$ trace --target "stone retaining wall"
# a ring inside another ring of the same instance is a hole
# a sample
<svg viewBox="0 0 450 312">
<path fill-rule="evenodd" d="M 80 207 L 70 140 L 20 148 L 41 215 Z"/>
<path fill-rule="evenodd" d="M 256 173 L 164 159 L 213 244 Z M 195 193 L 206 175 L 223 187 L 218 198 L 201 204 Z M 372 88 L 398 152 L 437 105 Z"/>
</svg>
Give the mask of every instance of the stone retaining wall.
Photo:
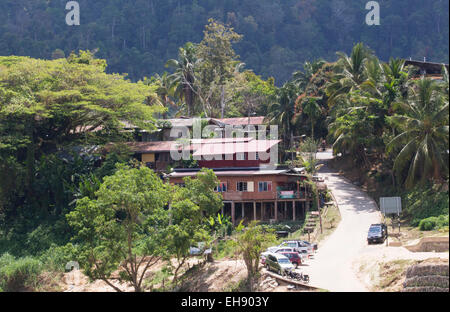
<svg viewBox="0 0 450 312">
<path fill-rule="evenodd" d="M 449 292 L 449 264 L 419 264 L 409 267 L 406 273 L 406 279 L 403 285 L 403 292 Z"/>
</svg>

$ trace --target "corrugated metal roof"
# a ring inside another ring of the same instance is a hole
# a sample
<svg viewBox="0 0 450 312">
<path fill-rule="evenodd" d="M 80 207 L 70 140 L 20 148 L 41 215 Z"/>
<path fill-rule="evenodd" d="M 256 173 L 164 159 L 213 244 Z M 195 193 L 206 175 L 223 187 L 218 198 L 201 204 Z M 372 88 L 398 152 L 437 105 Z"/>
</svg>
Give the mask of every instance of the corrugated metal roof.
<svg viewBox="0 0 450 312">
<path fill-rule="evenodd" d="M 163 152 L 169 152 L 173 150 L 181 150 L 182 146 L 179 142 L 175 141 L 159 141 L 155 142 L 129 142 L 125 144 L 130 147 L 133 152 L 138 153 L 142 153 Z"/>
<path fill-rule="evenodd" d="M 218 177 L 223 176 L 244 176 L 265 175 L 277 175 L 284 174 L 288 172 L 288 170 L 239 170 L 241 171 L 235 170 L 232 170 L 228 171 L 214 171 L 214 172 Z M 174 172 L 169 174 L 168 177 L 172 178 L 176 178 L 189 177 L 196 176 L 199 171 L 188 171 L 186 172 Z"/>
<path fill-rule="evenodd" d="M 244 142 L 248 142 L 254 140 L 254 138 L 250 137 L 246 137 L 248 138 L 223 138 L 203 139 L 192 139 L 191 142 L 193 144 L 208 144 L 225 143 Z"/>
<path fill-rule="evenodd" d="M 206 156 L 223 155 L 227 155 L 239 153 L 261 153 L 265 152 L 281 142 L 280 140 L 254 140 L 249 142 L 239 142 L 229 143 L 221 144 L 223 143 L 203 144 L 198 147 L 194 147 L 195 152 L 194 152 L 193 156 Z"/>
<path fill-rule="evenodd" d="M 227 125 L 234 125 L 232 126 L 241 125 L 249 125 L 247 124 L 254 125 L 263 125 L 265 117 L 263 116 L 258 116 L 256 117 L 249 117 L 232 118 L 214 119 L 216 120 Z"/>
</svg>

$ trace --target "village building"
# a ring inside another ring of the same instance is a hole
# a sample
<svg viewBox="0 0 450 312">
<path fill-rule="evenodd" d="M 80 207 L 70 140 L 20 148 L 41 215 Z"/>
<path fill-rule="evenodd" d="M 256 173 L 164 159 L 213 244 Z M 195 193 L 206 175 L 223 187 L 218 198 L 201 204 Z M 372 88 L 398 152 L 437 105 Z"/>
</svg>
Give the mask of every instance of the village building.
<svg viewBox="0 0 450 312">
<path fill-rule="evenodd" d="M 277 151 L 276 147 L 282 141 L 278 140 L 255 140 L 251 138 L 233 138 L 228 139 L 211 139 L 194 141 L 192 145 L 193 157 L 200 157 L 198 169 L 179 168 L 166 176 L 172 184 L 184 185 L 184 178 L 189 177 L 194 178 L 201 168 L 209 168 L 213 170 L 220 182 L 216 191 L 222 193 L 224 201 L 223 214 L 231 217 L 234 225 L 242 220 L 246 223 L 252 220 L 271 221 L 292 221 L 304 219 L 312 204 L 313 199 L 312 192 L 312 187 L 302 169 L 281 168 L 275 164 L 278 158 L 273 159 Z"/>
<path fill-rule="evenodd" d="M 158 133 L 160 140 L 154 141 L 150 134 L 141 141 L 126 143 L 136 158 L 150 168 L 158 172 L 163 173 L 170 183 L 183 186 L 185 177 L 195 178 L 201 168 L 208 168 L 213 170 L 220 182 L 216 190 L 222 194 L 224 203 L 222 210 L 223 214 L 230 217 L 234 225 L 242 220 L 246 223 L 255 220 L 271 222 L 278 221 L 294 221 L 304 219 L 313 204 L 313 194 L 311 182 L 301 169 L 281 167 L 277 165 L 279 153 L 278 148 L 280 140 L 260 139 L 251 135 L 237 137 L 181 140 L 173 135 L 172 127 L 187 128 L 191 131 L 194 125 L 194 119 L 180 119 L 164 120 L 165 126 L 161 127 Z M 216 126 L 219 130 L 229 126 L 241 129 L 249 125 L 256 126 L 263 125 L 264 117 L 242 118 L 216 119 L 206 119 L 208 125 Z M 189 155 L 188 159 L 197 161 L 197 168 L 184 168 L 183 163 L 173 157 L 178 153 L 179 157 Z"/>
<path fill-rule="evenodd" d="M 223 215 L 231 216 L 233 224 L 238 224 L 242 219 L 246 223 L 252 220 L 269 221 L 294 221 L 304 219 L 312 204 L 313 198 L 311 186 L 308 181 L 308 177 L 299 170 L 293 169 L 281 169 L 267 170 L 259 168 L 245 168 L 241 167 L 236 169 L 226 168 L 219 168 L 213 169 L 220 182 L 216 191 L 222 193 L 224 202 L 224 206 L 222 210 Z M 195 177 L 200 169 L 175 169 L 175 171 L 168 175 L 169 181 L 174 184 L 183 185 L 185 177 Z"/>
</svg>

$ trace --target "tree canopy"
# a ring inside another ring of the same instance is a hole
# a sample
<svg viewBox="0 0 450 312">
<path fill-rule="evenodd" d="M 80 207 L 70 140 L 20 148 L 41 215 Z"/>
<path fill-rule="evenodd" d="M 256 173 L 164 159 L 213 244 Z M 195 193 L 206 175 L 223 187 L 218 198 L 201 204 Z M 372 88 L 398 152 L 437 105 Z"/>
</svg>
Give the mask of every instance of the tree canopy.
<svg viewBox="0 0 450 312">
<path fill-rule="evenodd" d="M 188 42 L 198 43 L 202 41 L 202 30 L 210 18 L 232 26 L 245 39 L 236 45 L 236 51 L 246 66 L 265 79 L 274 76 L 278 87 L 289 80 L 291 73 L 301 67 L 304 62 L 320 57 L 331 61 L 335 60 L 335 50 L 348 52 L 355 42 L 362 41 L 375 50 L 380 59 L 387 61 L 389 57 L 421 59 L 425 57 L 431 61 L 448 63 L 449 1 L 393 0 L 381 1 L 381 26 L 369 26 L 365 24 L 366 0 L 347 1 L 341 0 L 285 0 L 281 1 L 265 0 L 256 1 L 250 0 L 200 1 L 196 0 L 134 0 L 130 1 L 116 0 L 78 0 L 81 12 L 81 25 L 69 27 L 65 24 L 65 1 L 27 0 L 5 0 L 0 3 L 0 55 L 17 55 L 44 58 L 67 56 L 73 51 L 98 49 L 97 56 L 108 61 L 110 73 L 127 73 L 135 81 L 163 72 L 166 60 L 176 58 L 179 47 Z"/>
</svg>

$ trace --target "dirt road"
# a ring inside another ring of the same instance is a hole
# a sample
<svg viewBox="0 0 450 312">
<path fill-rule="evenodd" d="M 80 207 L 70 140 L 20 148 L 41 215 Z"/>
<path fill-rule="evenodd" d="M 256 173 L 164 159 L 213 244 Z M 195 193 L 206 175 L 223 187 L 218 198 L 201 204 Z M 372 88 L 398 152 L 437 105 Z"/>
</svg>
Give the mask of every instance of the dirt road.
<svg viewBox="0 0 450 312">
<path fill-rule="evenodd" d="M 354 291 L 359 292 L 368 291 L 364 284 L 358 279 L 356 273 L 353 269 L 353 261 L 358 258 L 363 251 L 366 245 L 366 236 L 369 226 L 374 223 L 379 223 L 381 219 L 381 215 L 375 205 L 366 194 L 350 183 L 336 174 L 331 172 L 327 166 L 324 166 L 319 173 L 324 178 L 328 187 L 333 193 L 338 203 L 342 219 L 338 227 L 332 235 L 320 245 L 318 251 L 313 259 L 305 266 L 301 268 L 311 276 L 311 284 L 318 287 L 337 292 Z M 318 153 L 318 158 L 325 160 L 332 158 L 331 153 Z"/>
<path fill-rule="evenodd" d="M 371 224 L 381 222 L 382 216 L 376 205 L 367 194 L 344 178 L 333 172 L 325 165 L 318 174 L 325 178 L 326 185 L 333 193 L 338 204 L 342 219 L 338 227 L 330 237 L 321 243 L 315 257 L 308 262 L 301 270 L 311 275 L 311 285 L 336 292 L 364 292 L 369 291 L 367 281 L 363 281 L 358 278 L 358 268 L 362 261 L 367 262 L 385 261 L 395 259 L 425 259 L 436 257 L 448 259 L 448 253 L 413 253 L 402 247 L 388 247 L 384 244 L 380 245 L 368 245 L 366 239 L 368 230 Z M 317 157 L 325 162 L 332 157 L 331 152 L 318 153 Z"/>
</svg>

